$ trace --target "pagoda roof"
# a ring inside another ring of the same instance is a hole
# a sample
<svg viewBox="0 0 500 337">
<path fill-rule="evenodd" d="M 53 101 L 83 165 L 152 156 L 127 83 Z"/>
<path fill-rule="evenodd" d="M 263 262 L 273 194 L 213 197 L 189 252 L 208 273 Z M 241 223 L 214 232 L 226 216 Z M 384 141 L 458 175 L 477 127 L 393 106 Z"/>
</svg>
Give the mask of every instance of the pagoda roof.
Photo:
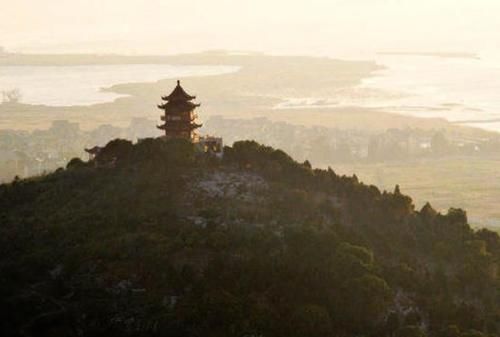
<svg viewBox="0 0 500 337">
<path fill-rule="evenodd" d="M 157 128 L 163 130 L 182 131 L 190 131 L 199 128 L 203 126 L 203 124 L 189 123 L 191 124 L 180 124 L 166 123 L 162 125 L 157 125 Z"/>
<path fill-rule="evenodd" d="M 159 105 L 158 104 L 158 108 L 163 110 L 170 109 L 181 111 L 190 110 L 192 110 L 200 106 L 200 104 L 196 104 L 192 102 L 188 101 L 167 101 L 169 102 Z"/>
<path fill-rule="evenodd" d="M 99 153 L 103 148 L 98 146 L 95 146 L 89 149 L 87 148 L 84 149 L 87 153 L 92 154 L 94 155 Z"/>
<path fill-rule="evenodd" d="M 192 96 L 186 93 L 186 92 L 182 87 L 179 80 L 178 79 L 177 84 L 177 85 L 174 89 L 170 95 L 162 97 L 162 100 L 169 101 L 188 101 L 193 100 L 197 97 L 196 96 Z"/>
</svg>

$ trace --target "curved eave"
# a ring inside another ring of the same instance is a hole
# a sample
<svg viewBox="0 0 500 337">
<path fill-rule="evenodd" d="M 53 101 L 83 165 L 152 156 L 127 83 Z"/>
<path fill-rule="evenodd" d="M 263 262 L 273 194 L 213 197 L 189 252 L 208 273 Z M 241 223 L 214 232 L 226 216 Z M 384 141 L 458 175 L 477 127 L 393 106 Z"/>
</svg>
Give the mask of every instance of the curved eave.
<svg viewBox="0 0 500 337">
<path fill-rule="evenodd" d="M 187 94 L 185 95 L 175 95 L 171 94 L 167 96 L 162 96 L 161 99 L 165 101 L 188 101 L 195 100 L 196 98 L 196 96 L 192 96 Z"/>
<path fill-rule="evenodd" d="M 189 102 L 185 102 L 181 104 L 185 104 L 184 108 L 189 109 L 193 109 L 197 108 L 201 106 L 201 104 L 197 104 Z M 174 106 L 169 101 L 168 103 L 157 105 L 158 108 L 164 110 L 168 109 Z M 181 108 L 183 108 L 182 105 Z"/>
<path fill-rule="evenodd" d="M 198 124 L 192 123 L 194 124 L 190 124 L 187 126 L 180 127 L 173 125 L 165 124 L 161 125 L 157 125 L 157 128 L 161 130 L 181 131 L 191 131 L 195 129 L 199 128 L 203 126 L 203 124 Z"/>
</svg>

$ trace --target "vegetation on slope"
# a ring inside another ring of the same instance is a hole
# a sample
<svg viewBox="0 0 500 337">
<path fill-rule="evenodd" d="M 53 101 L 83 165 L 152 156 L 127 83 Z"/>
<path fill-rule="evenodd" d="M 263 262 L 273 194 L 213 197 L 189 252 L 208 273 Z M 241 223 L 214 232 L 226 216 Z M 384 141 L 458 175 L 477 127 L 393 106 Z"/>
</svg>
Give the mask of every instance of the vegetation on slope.
<svg viewBox="0 0 500 337">
<path fill-rule="evenodd" d="M 312 169 L 309 163 L 297 163 L 282 151 L 247 141 L 226 148 L 223 160 L 198 154 L 189 143 L 148 139 L 135 145 L 122 139 L 110 142 L 94 161 L 87 164 L 75 158 L 66 167 L 47 176 L 17 181 L 0 187 L 0 309 L 3 319 L 0 324 L 1 335 L 66 336 L 351 336 L 440 336 L 500 336 L 500 282 L 498 276 L 500 241 L 498 234 L 487 230 L 474 231 L 470 228 L 464 210 L 452 209 L 446 214 L 439 214 L 429 205 L 416 212 L 410 198 L 402 194 L 397 186 L 392 194 L 360 183 L 356 177 L 339 176 L 332 170 Z"/>
</svg>

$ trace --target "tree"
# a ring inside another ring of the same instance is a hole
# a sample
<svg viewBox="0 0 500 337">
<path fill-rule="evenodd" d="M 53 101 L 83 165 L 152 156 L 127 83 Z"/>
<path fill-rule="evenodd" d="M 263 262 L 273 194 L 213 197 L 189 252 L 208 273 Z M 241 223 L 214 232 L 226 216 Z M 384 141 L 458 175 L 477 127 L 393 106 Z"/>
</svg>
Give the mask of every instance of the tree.
<svg viewBox="0 0 500 337">
<path fill-rule="evenodd" d="M 437 154 L 442 154 L 448 152 L 450 147 L 447 139 L 444 133 L 442 132 L 436 132 L 438 133 L 434 134 L 431 140 L 431 147 L 433 152 Z"/>
<path fill-rule="evenodd" d="M 16 89 L 2 91 L 2 102 L 5 103 L 18 103 L 21 101 L 22 97 L 21 91 L 20 90 L 16 88 Z M 1 50 L 0 53 L 1 55 Z"/>
<path fill-rule="evenodd" d="M 327 336 L 331 335 L 332 329 L 332 325 L 330 316 L 326 308 L 316 305 L 306 305 L 298 308 L 293 313 L 290 321 L 291 335 L 299 337 L 308 336 L 314 337 L 315 336 Z"/>
<path fill-rule="evenodd" d="M 424 220 L 425 221 L 428 223 L 430 223 L 437 217 L 438 213 L 431 205 L 428 201 L 422 208 L 420 212 L 420 214 Z"/>
<path fill-rule="evenodd" d="M 462 337 L 483 337 L 486 335 L 481 332 L 476 330 L 469 330 L 467 331 L 462 333 L 461 336 Z"/>
<path fill-rule="evenodd" d="M 86 164 L 80 158 L 76 157 L 76 158 L 71 159 L 68 163 L 66 167 L 68 169 L 80 168 L 85 166 Z"/>
<path fill-rule="evenodd" d="M 409 325 L 401 328 L 397 331 L 396 336 L 401 337 L 425 337 L 425 335 L 423 331 L 422 331 L 420 327 L 411 325 Z"/>
<path fill-rule="evenodd" d="M 348 280 L 345 284 L 344 290 L 348 300 L 345 302 L 344 313 L 347 313 L 348 320 L 351 322 L 353 327 L 362 327 L 369 329 L 378 323 L 386 311 L 391 301 L 391 290 L 385 280 L 371 274 L 367 274 L 362 277 Z"/>
<path fill-rule="evenodd" d="M 455 325 L 450 325 L 442 329 L 440 336 L 445 337 L 460 337 L 461 333 L 460 334 L 460 329 Z"/>
<path fill-rule="evenodd" d="M 104 164 L 118 161 L 121 163 L 126 162 L 133 149 L 133 145 L 130 141 L 122 139 L 116 139 L 109 142 L 99 153 L 96 157 L 97 162 Z"/>
</svg>

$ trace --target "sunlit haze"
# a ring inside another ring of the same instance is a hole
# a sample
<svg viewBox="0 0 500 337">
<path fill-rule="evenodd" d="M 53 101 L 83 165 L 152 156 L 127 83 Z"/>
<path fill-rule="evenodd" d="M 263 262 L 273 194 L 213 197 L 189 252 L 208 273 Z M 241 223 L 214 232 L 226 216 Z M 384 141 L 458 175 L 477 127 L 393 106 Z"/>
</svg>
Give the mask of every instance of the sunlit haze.
<svg viewBox="0 0 500 337">
<path fill-rule="evenodd" d="M 0 318 L 0 336 L 150 337 L 500 337 L 500 0 L 0 0 Z"/>
<path fill-rule="evenodd" d="M 213 49 L 250 50 L 292 54 L 335 55 L 343 56 L 385 51 L 428 51 L 487 52 L 494 49 L 500 25 L 498 18 L 500 2 L 495 0 L 314 0 L 307 1 L 285 0 L 201 0 L 183 1 L 161 0 L 19 0 L 13 1 L 3 0 L 0 15 L 0 44 L 12 51 L 25 52 L 85 52 L 142 54 L 147 53 L 172 53 Z"/>
</svg>

